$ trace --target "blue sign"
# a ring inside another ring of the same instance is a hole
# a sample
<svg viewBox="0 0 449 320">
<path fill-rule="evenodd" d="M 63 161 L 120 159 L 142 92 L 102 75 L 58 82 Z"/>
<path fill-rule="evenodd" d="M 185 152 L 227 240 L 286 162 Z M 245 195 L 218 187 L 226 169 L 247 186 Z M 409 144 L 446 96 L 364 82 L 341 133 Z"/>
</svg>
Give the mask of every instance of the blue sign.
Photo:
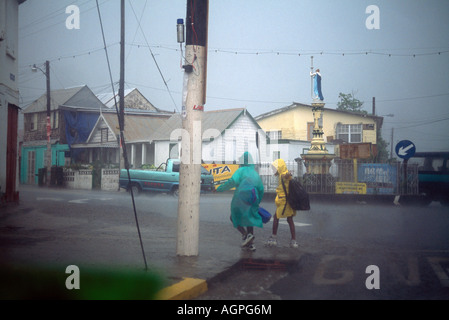
<svg viewBox="0 0 449 320">
<path fill-rule="evenodd" d="M 361 164 L 358 169 L 358 182 L 365 183 L 367 188 L 367 194 L 394 194 L 397 180 L 397 172 L 396 168 L 388 164 Z"/>
<path fill-rule="evenodd" d="M 400 158 L 404 159 L 408 159 L 412 157 L 415 154 L 416 150 L 414 143 L 408 140 L 403 140 L 398 143 L 397 144 L 395 148 L 396 153 Z"/>
</svg>

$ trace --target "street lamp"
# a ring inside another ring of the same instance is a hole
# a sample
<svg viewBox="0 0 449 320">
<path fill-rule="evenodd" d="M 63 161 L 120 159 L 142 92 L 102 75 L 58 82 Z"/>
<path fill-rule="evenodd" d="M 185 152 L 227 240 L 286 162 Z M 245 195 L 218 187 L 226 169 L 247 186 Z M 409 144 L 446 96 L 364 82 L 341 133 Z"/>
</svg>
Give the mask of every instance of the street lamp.
<svg viewBox="0 0 449 320">
<path fill-rule="evenodd" d="M 37 72 L 37 70 L 40 70 L 46 77 L 47 104 L 47 118 L 46 125 L 47 139 L 46 162 L 47 173 L 46 174 L 46 184 L 49 185 L 49 181 L 48 177 L 51 172 L 51 146 L 50 137 L 51 133 L 50 114 L 51 105 L 50 86 L 50 67 L 48 59 L 45 64 L 46 64 L 46 69 L 45 71 L 38 67 L 34 64 L 32 68 L 32 72 Z"/>
</svg>

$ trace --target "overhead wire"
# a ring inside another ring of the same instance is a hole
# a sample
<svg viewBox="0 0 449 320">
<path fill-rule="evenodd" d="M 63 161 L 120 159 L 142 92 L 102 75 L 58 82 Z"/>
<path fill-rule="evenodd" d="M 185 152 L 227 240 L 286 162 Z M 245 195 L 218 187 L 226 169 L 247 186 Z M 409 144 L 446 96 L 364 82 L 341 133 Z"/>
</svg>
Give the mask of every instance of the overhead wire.
<svg viewBox="0 0 449 320">
<path fill-rule="evenodd" d="M 39 29 L 35 25 L 31 25 L 33 24 L 33 22 L 27 25 L 24 28 L 31 26 L 35 27 L 34 28 L 31 32 L 27 34 L 21 35 L 21 38 L 25 38 L 35 34 L 39 33 L 57 25 L 61 25 L 62 22 L 63 24 L 66 18 L 64 15 L 57 15 L 64 17 L 63 20 L 59 20 L 58 22 L 52 24 Z M 85 10 L 80 12 L 80 13 L 84 13 L 89 11 L 96 8 L 95 7 L 95 6 L 88 8 Z M 38 22 L 34 22 L 34 23 L 38 24 L 42 22 L 39 20 L 45 17 L 52 16 L 52 13 L 36 20 Z M 64 9 L 59 9 L 53 12 L 54 13 L 55 13 L 59 12 Z M 111 0 L 105 0 L 100 4 L 103 4 Z M 48 21 L 48 19 L 44 19 L 44 22 Z M 89 2 L 84 2 L 87 3 Z"/>
<path fill-rule="evenodd" d="M 138 19 L 133 7 L 131 1 L 129 1 L 130 6 L 133 12 L 139 27 L 150 52 L 152 58 L 155 63 L 161 77 L 171 99 L 174 105 L 176 110 L 179 112 L 179 110 L 175 101 L 168 86 L 168 84 L 161 70 L 153 53 L 150 46 L 149 45 L 144 31 L 139 20 Z"/>
<path fill-rule="evenodd" d="M 131 185 L 131 179 L 129 169 L 129 165 L 127 160 L 126 147 L 126 143 L 124 135 L 124 129 L 122 126 L 122 121 L 120 121 L 120 114 L 118 109 L 116 96 L 115 94 L 114 83 L 112 77 L 112 73 L 108 54 L 107 50 L 106 43 L 102 21 L 101 16 L 98 0 L 96 0 L 97 8 L 101 29 L 104 46 L 109 73 L 115 106 L 116 111 L 120 128 L 120 139 L 122 146 L 123 150 L 123 154 L 125 161 L 125 167 L 127 171 L 128 179 L 130 187 Z M 130 188 L 130 193 L 131 195 L 134 214 L 137 229 L 141 248 L 145 266 L 145 270 L 149 269 L 148 268 L 140 230 L 134 198 L 133 190 L 134 189 Z"/>
</svg>

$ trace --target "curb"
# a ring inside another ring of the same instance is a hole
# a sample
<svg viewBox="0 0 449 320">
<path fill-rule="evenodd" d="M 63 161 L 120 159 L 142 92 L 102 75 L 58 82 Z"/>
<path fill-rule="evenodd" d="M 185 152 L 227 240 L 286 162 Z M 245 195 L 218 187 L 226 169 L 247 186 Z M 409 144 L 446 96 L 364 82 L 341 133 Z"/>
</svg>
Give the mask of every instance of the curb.
<svg viewBox="0 0 449 320">
<path fill-rule="evenodd" d="M 194 299 L 208 290 L 207 284 L 206 280 L 202 279 L 189 278 L 185 278 L 181 281 L 163 289 L 156 294 L 157 300 L 187 300 Z"/>
</svg>

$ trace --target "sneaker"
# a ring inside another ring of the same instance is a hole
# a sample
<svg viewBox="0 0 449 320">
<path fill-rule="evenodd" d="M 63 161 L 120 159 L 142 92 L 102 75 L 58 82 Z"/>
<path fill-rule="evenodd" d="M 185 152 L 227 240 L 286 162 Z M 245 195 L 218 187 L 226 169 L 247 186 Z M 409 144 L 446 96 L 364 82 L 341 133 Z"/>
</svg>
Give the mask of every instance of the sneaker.
<svg viewBox="0 0 449 320">
<path fill-rule="evenodd" d="M 298 248 L 299 246 L 296 240 L 291 240 L 290 245 L 291 248 Z"/>
<path fill-rule="evenodd" d="M 247 246 L 246 249 L 250 251 L 255 251 L 256 250 L 256 246 L 253 244 L 251 244 Z"/>
<path fill-rule="evenodd" d="M 255 238 L 253 234 L 250 233 L 248 234 L 247 235 L 243 237 L 242 247 L 245 247 L 251 245 L 254 240 L 254 238 Z"/>
<path fill-rule="evenodd" d="M 277 239 L 275 237 L 271 236 L 270 237 L 267 241 L 265 245 L 268 247 L 273 247 L 277 246 Z"/>
</svg>

